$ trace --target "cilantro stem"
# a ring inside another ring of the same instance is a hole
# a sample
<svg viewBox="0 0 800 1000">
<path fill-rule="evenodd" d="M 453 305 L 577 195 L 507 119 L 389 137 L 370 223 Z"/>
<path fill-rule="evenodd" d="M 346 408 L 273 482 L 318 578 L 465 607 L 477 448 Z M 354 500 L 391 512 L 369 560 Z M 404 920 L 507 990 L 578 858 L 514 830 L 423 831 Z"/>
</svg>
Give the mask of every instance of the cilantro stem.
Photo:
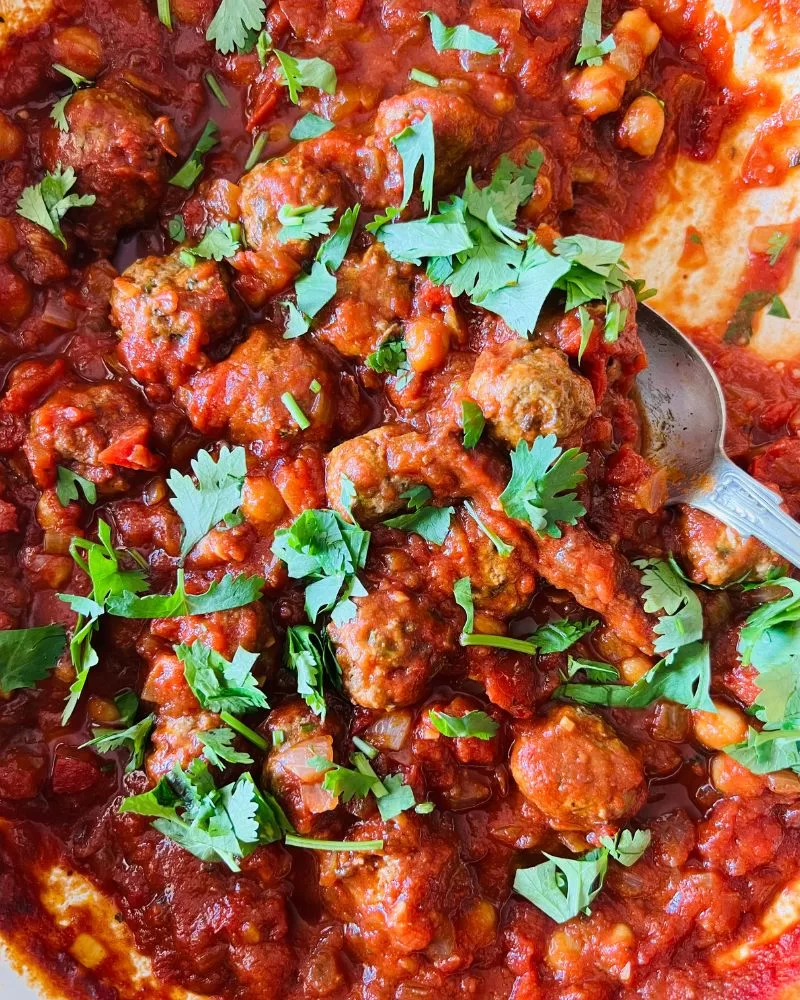
<svg viewBox="0 0 800 1000">
<path fill-rule="evenodd" d="M 432 87 L 438 87 L 440 82 L 438 78 L 435 76 L 417 68 L 412 68 L 409 74 L 409 79 L 416 82 Z"/>
<path fill-rule="evenodd" d="M 157 11 L 159 20 L 168 30 L 172 31 L 172 25 L 170 4 L 170 0 L 157 0 Z"/>
<path fill-rule="evenodd" d="M 307 430 L 311 425 L 310 420 L 308 419 L 291 393 L 287 392 L 279 397 L 289 413 L 301 430 Z"/>
<path fill-rule="evenodd" d="M 357 736 L 353 736 L 352 739 L 353 744 L 370 760 L 376 758 L 379 751 L 373 746 L 364 740 Z"/>
<path fill-rule="evenodd" d="M 255 137 L 252 148 L 244 165 L 244 171 L 249 173 L 258 162 L 268 139 L 268 132 L 261 132 Z"/>
<path fill-rule="evenodd" d="M 230 107 L 229 102 L 213 72 L 209 71 L 205 75 L 206 82 L 213 95 L 222 106 L 227 108 Z"/>
<path fill-rule="evenodd" d="M 524 640 L 516 639 L 512 637 L 489 634 L 477 634 L 473 633 L 466 635 L 462 634 L 460 640 L 461 646 L 483 646 L 509 650 L 534 655 L 537 651 L 536 644 Z"/>
<path fill-rule="evenodd" d="M 269 748 L 269 744 L 257 733 L 234 716 L 226 711 L 222 711 L 220 715 L 221 720 L 258 748 L 266 752 Z"/>
<path fill-rule="evenodd" d="M 384 840 L 360 841 L 347 842 L 343 841 L 324 840 L 287 834 L 284 842 L 289 846 L 308 848 L 316 850 L 337 851 L 357 851 L 373 853 L 383 851 Z"/>
</svg>

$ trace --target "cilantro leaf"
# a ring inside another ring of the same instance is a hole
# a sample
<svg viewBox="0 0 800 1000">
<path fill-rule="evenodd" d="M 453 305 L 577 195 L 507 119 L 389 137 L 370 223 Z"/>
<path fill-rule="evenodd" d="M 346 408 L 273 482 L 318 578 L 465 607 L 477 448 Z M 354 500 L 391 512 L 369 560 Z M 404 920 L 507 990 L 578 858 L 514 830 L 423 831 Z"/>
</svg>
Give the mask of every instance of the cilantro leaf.
<svg viewBox="0 0 800 1000">
<path fill-rule="evenodd" d="M 185 771 L 178 765 L 150 791 L 123 799 L 119 811 L 155 817 L 154 828 L 202 860 L 208 862 L 223 862 L 234 872 L 240 871 L 239 860 L 251 854 L 259 845 L 272 843 L 280 839 L 292 829 L 283 811 L 273 797 L 258 790 L 250 774 L 244 774 L 233 783 L 219 788 L 214 784 L 205 762 L 197 760 Z"/>
<path fill-rule="evenodd" d="M 466 449 L 474 448 L 479 442 L 485 426 L 485 419 L 481 408 L 475 403 L 471 401 L 465 400 L 462 403 L 462 416 L 463 444 Z"/>
<path fill-rule="evenodd" d="M 607 662 L 576 658 L 570 655 L 568 659 L 566 676 L 571 679 L 580 671 L 584 672 L 588 680 L 603 682 L 608 681 L 615 682 L 619 681 L 619 673 L 617 669 Z"/>
<path fill-rule="evenodd" d="M 228 54 L 237 49 L 243 50 L 246 45 L 249 32 L 259 32 L 265 23 L 265 0 L 222 0 L 206 32 L 206 39 L 214 42 L 219 53 Z"/>
<path fill-rule="evenodd" d="M 634 832 L 627 830 L 622 830 L 614 837 L 604 836 L 600 838 L 601 843 L 608 851 L 610 856 L 619 863 L 626 867 L 630 867 L 642 857 L 650 843 L 652 838 L 650 831 L 644 830 L 638 830 Z"/>
<path fill-rule="evenodd" d="M 330 271 L 335 272 L 341 265 L 348 251 L 360 210 L 360 203 L 346 209 L 342 214 L 336 229 L 332 235 L 320 245 L 316 259 Z"/>
<path fill-rule="evenodd" d="M 45 679 L 56 665 L 66 646 L 66 633 L 61 625 L 49 625 L 31 628 L 0 630 L 0 692 L 7 694 L 18 689 L 34 687 L 37 681 Z"/>
<path fill-rule="evenodd" d="M 50 117 L 55 123 L 60 131 L 69 132 L 69 125 L 65 113 L 66 106 L 78 88 L 92 85 L 93 81 L 59 63 L 53 63 L 52 68 L 68 78 L 73 85 L 73 90 L 55 103 L 50 113 Z"/>
<path fill-rule="evenodd" d="M 96 503 L 97 497 L 96 485 L 69 469 L 62 466 L 57 466 L 56 496 L 62 507 L 67 507 L 72 500 L 79 501 L 79 488 L 88 503 L 92 504 Z"/>
<path fill-rule="evenodd" d="M 365 361 L 366 365 L 375 372 L 391 374 L 397 378 L 396 388 L 401 391 L 408 385 L 414 375 L 407 357 L 405 340 L 397 338 L 391 338 L 383 342 L 377 350 L 368 355 Z"/>
<path fill-rule="evenodd" d="M 184 675 L 189 686 L 202 707 L 215 713 L 227 712 L 234 716 L 269 707 L 267 698 L 252 675 L 252 669 L 259 657 L 258 653 L 251 653 L 239 645 L 231 662 L 202 641 L 197 640 L 190 646 L 182 644 L 173 647 L 176 655 L 184 666 Z"/>
<path fill-rule="evenodd" d="M 285 204 L 279 209 L 278 219 L 282 227 L 278 235 L 279 242 L 285 243 L 291 240 L 308 240 L 315 237 L 328 234 L 330 226 L 335 214 L 335 209 L 325 206 L 307 205 L 297 206 Z"/>
<path fill-rule="evenodd" d="M 800 582 L 788 577 L 783 577 L 764 584 L 789 589 L 789 595 L 762 604 L 750 614 L 740 632 L 738 651 L 745 666 L 752 665 L 757 671 L 756 683 L 760 690 L 755 709 L 756 717 L 771 726 L 782 724 L 785 718 L 800 717 Z"/>
<path fill-rule="evenodd" d="M 108 599 L 107 612 L 119 617 L 142 620 L 156 618 L 179 617 L 229 610 L 247 605 L 260 598 L 265 579 L 258 576 L 233 575 L 227 572 L 220 581 L 213 581 L 205 592 L 197 594 L 186 593 L 183 569 L 178 569 L 176 589 L 171 594 L 138 596 L 129 590 Z"/>
<path fill-rule="evenodd" d="M 570 263 L 561 257 L 551 255 L 541 246 L 534 244 L 527 249 L 515 275 L 513 283 L 489 292 L 477 300 L 478 305 L 500 316 L 514 330 L 525 337 L 533 331 L 544 302 L 553 289 L 559 286 L 559 281 L 572 270 Z"/>
<path fill-rule="evenodd" d="M 380 229 L 377 237 L 384 245 L 388 253 L 396 260 L 420 265 L 423 257 L 457 254 L 473 247 L 473 242 L 465 223 L 455 220 L 452 215 L 440 215 L 421 220 L 399 223 L 395 222 Z"/>
<path fill-rule="evenodd" d="M 792 769 L 800 774 L 800 728 L 766 727 L 760 731 L 750 727 L 746 739 L 739 743 L 726 746 L 723 752 L 756 774 L 766 774 L 785 769 Z"/>
<path fill-rule="evenodd" d="M 498 554 L 504 557 L 510 555 L 514 547 L 506 542 L 484 522 L 470 502 L 466 500 L 463 503 L 464 508 L 468 514 L 475 522 L 481 531 L 492 543 Z"/>
<path fill-rule="evenodd" d="M 383 522 L 386 526 L 397 529 L 418 534 L 425 540 L 437 545 L 442 545 L 450 528 L 450 519 L 454 512 L 454 507 L 436 507 L 423 505 L 417 507 L 412 512 L 388 519 Z"/>
<path fill-rule="evenodd" d="M 198 732 L 197 737 L 204 747 L 203 755 L 211 765 L 223 770 L 226 763 L 249 765 L 253 763 L 253 759 L 249 753 L 237 751 L 233 745 L 234 733 L 231 729 L 222 727 L 216 729 Z"/>
<path fill-rule="evenodd" d="M 573 621 L 565 619 L 557 620 L 538 627 L 528 638 L 528 641 L 535 645 L 539 653 L 546 654 L 565 651 L 581 638 L 594 630 L 598 625 L 599 621 Z"/>
<path fill-rule="evenodd" d="M 365 773 L 342 766 L 320 756 L 313 756 L 308 761 L 309 765 L 324 773 L 324 778 L 322 784 L 323 789 L 338 797 L 345 804 L 355 797 L 366 797 L 380 781 L 374 773 Z"/>
<path fill-rule="evenodd" d="M 399 774 L 386 776 L 382 783 L 386 793 L 377 799 L 378 809 L 382 820 L 387 821 L 395 817 L 404 811 L 414 807 L 416 802 L 412 788 L 404 782 L 403 776 Z"/>
<path fill-rule="evenodd" d="M 334 94 L 337 84 L 337 76 L 334 67 L 326 61 L 317 57 L 306 59 L 296 58 L 280 50 L 272 49 L 279 63 L 279 82 L 288 89 L 290 101 L 294 104 L 299 104 L 299 96 L 306 87 L 312 87 L 329 94 Z"/>
<path fill-rule="evenodd" d="M 454 582 L 453 591 L 455 602 L 464 610 L 466 618 L 464 626 L 462 630 L 462 634 L 469 634 L 473 632 L 474 626 L 474 606 L 471 583 L 469 577 L 465 577 Z"/>
<path fill-rule="evenodd" d="M 241 224 L 225 221 L 205 231 L 201 240 L 195 247 L 181 249 L 180 254 L 180 260 L 186 266 L 190 267 L 195 264 L 197 258 L 210 259 L 217 261 L 234 256 L 242 247 Z"/>
<path fill-rule="evenodd" d="M 186 232 L 184 219 L 182 215 L 176 214 L 168 221 L 168 233 L 171 239 L 179 243 L 183 242 L 186 238 Z"/>
<path fill-rule="evenodd" d="M 487 34 L 477 31 L 464 24 L 447 27 L 434 11 L 426 11 L 423 15 L 429 19 L 432 44 L 437 53 L 449 50 L 469 51 L 487 55 L 498 54 L 502 51 L 493 38 Z"/>
<path fill-rule="evenodd" d="M 310 625 L 289 626 L 287 631 L 285 651 L 285 663 L 288 669 L 296 674 L 298 693 L 313 712 L 324 720 L 326 715 L 326 704 L 324 696 L 324 680 L 326 676 L 338 687 L 339 681 L 339 669 L 326 634 L 321 637 Z"/>
<path fill-rule="evenodd" d="M 61 220 L 71 208 L 92 206 L 96 200 L 94 195 L 80 195 L 70 192 L 76 181 L 74 169 L 70 166 L 63 170 L 59 162 L 54 172 L 46 174 L 38 184 L 30 185 L 24 189 L 17 203 L 17 213 L 40 226 L 56 238 L 66 248 L 67 244 L 60 225 Z"/>
<path fill-rule="evenodd" d="M 530 523 L 538 533 L 557 538 L 562 536 L 556 522 L 573 524 L 586 513 L 585 507 L 575 499 L 576 495 L 572 490 L 585 479 L 584 469 L 589 457 L 574 447 L 565 451 L 557 445 L 555 434 L 536 437 L 531 449 L 523 439 L 511 454 L 512 475 L 507 486 L 499 498 L 505 512 L 510 516 Z"/>
<path fill-rule="evenodd" d="M 171 470 L 167 483 L 173 495 L 169 502 L 184 522 L 184 532 L 181 547 L 182 561 L 193 547 L 216 525 L 240 506 L 244 481 L 247 471 L 245 450 L 241 446 L 230 450 L 223 445 L 216 462 L 206 450 L 200 450 L 190 464 L 197 481 L 196 485 L 190 476 Z"/>
<path fill-rule="evenodd" d="M 780 318 L 787 319 L 791 318 L 787 308 L 785 304 L 779 295 L 775 294 L 772 298 L 768 312 L 767 310 L 768 315 Z"/>
<path fill-rule="evenodd" d="M 314 113 L 307 113 L 298 120 L 290 132 L 290 138 L 297 141 L 315 138 L 327 133 L 329 131 L 334 128 L 334 123 Z"/>
<path fill-rule="evenodd" d="M 340 504 L 347 512 L 351 514 L 352 521 L 352 508 L 357 498 L 356 486 L 348 476 L 342 473 L 340 477 Z"/>
<path fill-rule="evenodd" d="M 658 638 L 653 646 L 656 652 L 668 652 L 701 639 L 703 634 L 703 621 L 702 606 L 696 594 L 668 561 L 659 559 L 637 560 L 634 564 L 643 570 L 642 583 L 644 587 L 643 604 L 645 611 L 651 613 L 664 612 L 654 629 Z"/>
<path fill-rule="evenodd" d="M 213 120 L 209 119 L 206 124 L 201 135 L 189 156 L 180 169 L 170 178 L 169 183 L 186 190 L 190 189 L 203 171 L 203 157 L 219 142 L 218 133 L 218 126 Z"/>
<path fill-rule="evenodd" d="M 486 713 L 479 710 L 470 711 L 461 716 L 455 716 L 433 710 L 428 713 L 433 726 L 444 736 L 452 738 L 475 738 L 485 741 L 489 740 L 498 732 L 499 724 Z"/>
<path fill-rule="evenodd" d="M 544 161 L 544 157 L 540 150 L 534 150 L 528 157 L 525 164 L 520 166 L 504 155 L 487 185 L 479 189 L 473 182 L 471 168 L 467 172 L 463 197 L 466 208 L 474 218 L 487 222 L 491 213 L 497 222 L 504 226 L 513 226 L 520 207 L 529 200 L 533 192 L 538 174 Z"/>
<path fill-rule="evenodd" d="M 581 32 L 581 45 L 575 60 L 576 64 L 586 63 L 591 66 L 599 66 L 602 62 L 602 56 L 614 50 L 616 45 L 612 34 L 602 41 L 602 26 L 601 22 L 602 10 L 602 0 L 588 0 Z"/>
<path fill-rule="evenodd" d="M 770 236 L 767 244 L 769 257 L 769 263 L 771 267 L 775 266 L 789 242 L 790 238 L 788 233 L 776 229 Z"/>
<path fill-rule="evenodd" d="M 145 749 L 148 738 L 154 722 L 154 718 L 152 714 L 122 730 L 118 729 L 94 727 L 93 738 L 81 746 L 86 747 L 95 747 L 99 753 L 107 753 L 124 748 L 130 751 L 130 759 L 125 769 L 127 773 L 142 767 L 144 761 Z"/>
<path fill-rule="evenodd" d="M 413 192 L 415 176 L 418 166 L 422 162 L 422 171 L 420 185 L 423 205 L 426 211 L 430 212 L 432 206 L 435 163 L 435 144 L 432 117 L 427 113 L 421 120 L 405 128 L 391 139 L 401 157 L 403 168 L 404 187 L 401 208 L 407 205 Z"/>
<path fill-rule="evenodd" d="M 564 923 L 582 912 L 586 912 L 601 890 L 607 869 L 609 855 L 607 849 L 600 848 L 591 851 L 579 858 L 571 859 L 555 857 L 543 851 L 548 860 L 530 868 L 517 869 L 514 880 L 514 890 L 536 906 L 557 923 Z"/>
</svg>

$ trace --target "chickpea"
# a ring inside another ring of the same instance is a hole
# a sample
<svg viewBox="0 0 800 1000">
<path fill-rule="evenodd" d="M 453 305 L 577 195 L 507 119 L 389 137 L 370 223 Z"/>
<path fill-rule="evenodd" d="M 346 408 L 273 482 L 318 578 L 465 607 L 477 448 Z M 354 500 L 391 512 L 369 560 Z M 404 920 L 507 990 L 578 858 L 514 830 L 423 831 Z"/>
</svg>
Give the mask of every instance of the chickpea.
<svg viewBox="0 0 800 1000">
<path fill-rule="evenodd" d="M 12 122 L 8 116 L 0 112 L 0 160 L 10 160 L 19 157 L 23 150 L 24 144 L 24 133 L 17 125 Z"/>
<path fill-rule="evenodd" d="M 649 56 L 656 49 L 661 37 L 661 30 L 651 19 L 643 7 L 639 7 L 633 10 L 626 11 L 619 19 L 613 30 L 613 34 L 618 47 L 621 40 L 628 38 L 637 42 L 645 57 Z M 609 61 L 613 62 L 610 56 Z"/>
<path fill-rule="evenodd" d="M 724 753 L 719 753 L 713 757 L 710 763 L 709 772 L 712 784 L 722 795 L 727 796 L 755 797 L 761 794 L 767 787 L 766 779 L 762 776 L 756 775 Z"/>
<path fill-rule="evenodd" d="M 620 674 L 623 680 L 628 684 L 633 684 L 644 676 L 652 668 L 653 664 L 652 659 L 642 655 L 636 655 L 622 659 L 618 665 Z"/>
<path fill-rule="evenodd" d="M 445 322 L 437 317 L 425 317 L 411 322 L 406 326 L 405 333 L 406 350 L 409 363 L 415 372 L 426 372 L 440 368 L 446 360 L 450 342 L 450 329 Z"/>
<path fill-rule="evenodd" d="M 747 736 L 748 725 L 746 717 L 740 709 L 720 701 L 714 699 L 715 713 L 698 710 L 692 712 L 694 735 L 698 742 L 709 749 L 720 750 L 727 746 L 744 740 Z"/>
<path fill-rule="evenodd" d="M 263 476 L 248 475 L 245 480 L 242 496 L 241 510 L 247 520 L 257 526 L 268 526 L 275 523 L 285 516 L 286 506 L 280 493 L 270 480 Z"/>
<path fill-rule="evenodd" d="M 120 716 L 119 711 L 115 703 L 109 699 L 96 696 L 91 696 L 88 701 L 87 706 L 87 713 L 92 722 L 99 725 L 112 725 L 119 722 Z"/>
<path fill-rule="evenodd" d="M 633 101 L 626 112 L 617 134 L 617 142 L 619 146 L 630 149 L 641 157 L 651 157 L 655 152 L 663 134 L 665 123 L 665 113 L 660 101 L 649 95 L 641 95 Z"/>
<path fill-rule="evenodd" d="M 103 48 L 101 38 L 93 29 L 82 26 L 68 27 L 57 33 L 53 40 L 54 59 L 73 71 L 89 79 L 94 79 L 103 67 Z"/>
<path fill-rule="evenodd" d="M 521 212 L 521 217 L 528 221 L 534 221 L 540 217 L 550 204 L 553 194 L 552 183 L 548 177 L 540 174 L 537 178 L 533 193 L 529 201 L 523 208 Z"/>
<path fill-rule="evenodd" d="M 580 108 L 586 118 L 592 121 L 619 108 L 624 93 L 626 81 L 622 74 L 614 67 L 606 63 L 599 66 L 590 66 L 580 72 L 572 84 L 570 95 L 575 104 Z"/>
</svg>

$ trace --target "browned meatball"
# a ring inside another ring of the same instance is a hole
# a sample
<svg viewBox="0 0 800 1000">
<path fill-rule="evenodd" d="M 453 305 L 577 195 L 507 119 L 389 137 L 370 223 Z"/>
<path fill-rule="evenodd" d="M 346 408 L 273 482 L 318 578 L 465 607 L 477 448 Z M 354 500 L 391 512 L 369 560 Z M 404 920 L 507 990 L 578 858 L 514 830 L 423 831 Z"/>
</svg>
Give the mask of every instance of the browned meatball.
<svg viewBox="0 0 800 1000">
<path fill-rule="evenodd" d="M 616 826 L 637 812 L 646 800 L 647 790 L 641 762 L 621 741 L 607 724 L 597 716 L 571 706 L 560 706 L 541 719 L 520 725 L 512 750 L 510 765 L 513 776 L 523 794 L 541 810 L 555 829 L 587 831 L 599 826 Z"/>
<path fill-rule="evenodd" d="M 296 830 L 306 834 L 312 830 L 316 817 L 336 808 L 338 801 L 337 796 L 322 788 L 325 773 L 309 765 L 310 758 L 318 756 L 333 762 L 335 758 L 334 745 L 341 739 L 342 724 L 331 710 L 322 722 L 298 696 L 270 712 L 268 725 L 273 736 L 273 746 L 264 764 L 263 783 L 277 796 Z M 280 743 L 275 746 L 275 736 L 279 731 L 282 735 Z"/>
<path fill-rule="evenodd" d="M 398 586 L 386 584 L 363 598 L 356 598 L 357 612 L 353 619 L 341 625 L 332 622 L 328 628 L 343 675 L 344 686 L 351 700 L 365 708 L 386 709 L 414 704 L 423 696 L 430 681 L 444 666 L 448 652 L 456 642 L 456 630 L 452 623 L 445 621 L 438 616 L 429 601 Z"/>
<path fill-rule="evenodd" d="M 153 470 L 159 466 L 161 460 L 150 450 L 151 416 L 144 404 L 134 391 L 118 383 L 105 382 L 93 384 L 74 384 L 58 389 L 31 416 L 29 433 L 24 448 L 36 482 L 41 488 L 55 485 L 58 465 L 66 465 L 95 484 L 102 494 L 122 493 L 130 484 L 130 473 L 122 470 Z"/>
<path fill-rule="evenodd" d="M 710 515 L 691 507 L 682 507 L 676 521 L 670 530 L 671 547 L 681 555 L 684 566 L 696 582 L 722 586 L 745 577 L 762 581 L 772 571 L 785 567 L 786 563 L 763 544 L 753 537 L 745 538 Z"/>
<path fill-rule="evenodd" d="M 375 243 L 358 257 L 346 259 L 337 272 L 337 293 L 331 308 L 330 316 L 316 331 L 319 338 L 329 343 L 345 356 L 364 358 L 379 347 L 398 327 L 398 321 L 408 318 L 411 314 L 412 302 L 413 268 L 409 265 L 392 260 L 381 243 Z"/>
<path fill-rule="evenodd" d="M 451 592 L 454 582 L 460 578 L 470 577 L 475 609 L 509 618 L 526 608 L 535 588 L 536 551 L 527 538 L 515 532 L 512 536 L 513 527 L 505 518 L 496 528 L 500 537 L 509 536 L 503 540 L 514 545 L 509 554 L 500 554 L 493 543 L 462 506 L 451 520 L 451 526 L 442 546 L 433 553 L 432 571 L 445 592 Z M 482 517 L 487 526 L 491 526 L 491 513 L 483 510 Z"/>
<path fill-rule="evenodd" d="M 538 348 L 526 340 L 515 339 L 488 347 L 479 355 L 468 386 L 469 392 L 482 410 L 496 438 L 514 448 L 522 439 L 531 444 L 537 436 L 554 433 L 558 438 L 564 438 L 582 429 L 596 405 L 590 382 L 571 370 L 563 354 L 551 348 Z"/>
<path fill-rule="evenodd" d="M 442 88 L 419 87 L 383 101 L 377 111 L 371 143 L 384 152 L 389 171 L 386 186 L 387 193 L 402 194 L 403 187 L 401 159 L 391 140 L 409 126 L 415 125 L 427 115 L 431 115 L 436 151 L 434 183 L 438 189 L 449 190 L 460 183 L 467 168 L 482 151 L 488 151 L 498 130 L 499 123 L 477 109 L 468 97 Z"/>
<path fill-rule="evenodd" d="M 327 910 L 345 925 L 348 944 L 360 959 L 377 967 L 381 975 L 392 979 L 402 976 L 410 955 L 449 972 L 469 966 L 475 951 L 493 940 L 496 928 L 496 913 L 491 903 L 481 897 L 474 876 L 459 858 L 457 840 L 452 830 L 441 828 L 408 812 L 386 823 L 376 819 L 356 824 L 347 837 L 355 841 L 384 840 L 381 854 L 346 853 L 326 854 L 321 857 L 320 885 Z"/>
<path fill-rule="evenodd" d="M 69 128 L 67 133 L 50 127 L 43 138 L 42 151 L 48 169 L 52 171 L 58 164 L 75 169 L 77 193 L 95 195 L 95 205 L 70 214 L 70 219 L 84 221 L 90 239 L 102 246 L 112 243 L 119 230 L 143 223 L 155 214 L 165 192 L 168 169 L 159 132 L 152 117 L 133 90 L 121 93 L 97 87 L 80 91 L 70 98 L 65 113 Z"/>
<path fill-rule="evenodd" d="M 218 435 L 226 431 L 233 442 L 244 444 L 259 442 L 263 455 L 280 454 L 294 439 L 305 443 L 327 440 L 336 422 L 339 397 L 338 382 L 328 363 L 308 338 L 286 340 L 277 332 L 265 326 L 254 327 L 245 342 L 238 346 L 226 360 L 197 374 L 188 386 L 179 391 L 179 398 L 194 426 L 204 434 Z M 309 423 L 309 427 L 301 427 L 283 400 L 289 392 Z"/>
<path fill-rule="evenodd" d="M 180 250 L 166 257 L 147 257 L 137 261 L 115 280 L 111 298 L 111 321 L 122 329 L 118 351 L 129 371 L 142 383 L 164 383 L 174 390 L 196 370 L 204 368 L 210 363 L 203 348 L 232 331 L 238 314 L 229 293 L 226 277 L 220 265 L 212 260 L 198 261 L 194 266 L 186 267 L 180 260 Z"/>
<path fill-rule="evenodd" d="M 331 450 L 326 460 L 326 487 L 329 505 L 343 514 L 347 513 L 341 503 L 342 477 L 346 476 L 354 484 L 356 496 L 352 506 L 352 514 L 359 523 L 368 523 L 390 515 L 404 506 L 405 501 L 400 495 L 412 485 L 411 479 L 397 478 L 391 474 L 387 460 L 387 441 L 403 433 L 400 428 L 389 425 L 374 429 L 364 434 L 346 441 Z"/>
</svg>

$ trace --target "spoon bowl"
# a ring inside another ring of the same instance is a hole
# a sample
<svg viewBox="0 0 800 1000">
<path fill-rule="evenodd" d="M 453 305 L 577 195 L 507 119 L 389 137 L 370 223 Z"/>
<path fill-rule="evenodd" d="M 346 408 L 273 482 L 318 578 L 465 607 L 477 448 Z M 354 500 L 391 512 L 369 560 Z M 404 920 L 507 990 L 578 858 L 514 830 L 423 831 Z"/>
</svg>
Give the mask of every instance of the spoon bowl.
<svg viewBox="0 0 800 1000">
<path fill-rule="evenodd" d="M 638 330 L 648 358 L 648 367 L 637 376 L 637 386 L 642 407 L 647 417 L 649 433 L 645 455 L 668 473 L 668 502 L 688 504 L 711 514 L 743 535 L 756 537 L 795 566 L 800 567 L 800 525 L 782 510 L 780 497 L 734 464 L 724 452 L 725 402 L 721 386 L 713 370 L 701 353 L 678 329 L 645 304 L 637 309 Z"/>
</svg>

